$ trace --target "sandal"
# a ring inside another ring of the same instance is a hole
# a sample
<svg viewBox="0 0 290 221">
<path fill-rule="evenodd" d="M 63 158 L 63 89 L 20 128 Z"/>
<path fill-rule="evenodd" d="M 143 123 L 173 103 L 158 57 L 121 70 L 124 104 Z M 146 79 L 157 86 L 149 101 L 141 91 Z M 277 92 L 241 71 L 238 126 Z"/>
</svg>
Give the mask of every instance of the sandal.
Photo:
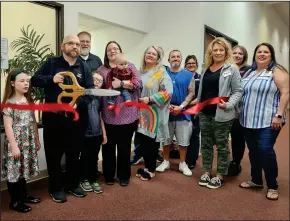
<svg viewBox="0 0 290 221">
<path fill-rule="evenodd" d="M 279 197 L 278 192 L 277 190 L 273 189 L 268 189 L 266 196 L 267 199 L 270 200 L 278 200 Z"/>
<path fill-rule="evenodd" d="M 254 183 L 251 181 L 246 181 L 248 182 L 244 182 L 239 185 L 239 187 L 243 188 L 256 189 L 263 189 L 263 185 L 259 185 Z"/>
<path fill-rule="evenodd" d="M 153 173 L 151 173 L 148 171 L 149 172 L 145 171 L 144 172 L 141 176 L 140 178 L 142 181 L 146 181 L 151 180 L 154 176 L 155 178 L 155 174 Z"/>
<path fill-rule="evenodd" d="M 144 169 L 140 168 L 137 170 L 136 177 L 141 178 L 141 177 L 144 173 L 145 172 Z"/>
</svg>

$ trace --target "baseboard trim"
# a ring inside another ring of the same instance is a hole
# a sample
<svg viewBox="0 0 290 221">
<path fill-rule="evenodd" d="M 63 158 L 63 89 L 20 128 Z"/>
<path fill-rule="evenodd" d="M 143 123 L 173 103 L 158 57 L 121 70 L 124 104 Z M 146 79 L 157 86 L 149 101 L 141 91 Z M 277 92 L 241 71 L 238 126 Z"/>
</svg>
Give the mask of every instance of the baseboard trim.
<svg viewBox="0 0 290 221">
<path fill-rule="evenodd" d="M 45 170 L 39 172 L 41 173 L 39 175 L 28 180 L 27 183 L 29 183 L 37 181 L 44 179 L 48 177 L 48 173 L 46 168 Z M 1 181 L 1 191 L 7 190 L 7 184 L 6 179 L 5 181 Z"/>
<path fill-rule="evenodd" d="M 29 183 L 39 181 L 43 179 L 48 178 L 48 173 L 47 169 L 40 171 L 40 174 L 39 175 L 28 180 L 27 179 L 27 183 Z M 6 180 L 1 180 L 1 191 L 7 190 L 7 184 Z M 63 171 L 65 171 L 65 164 L 63 164 L 62 167 Z"/>
</svg>

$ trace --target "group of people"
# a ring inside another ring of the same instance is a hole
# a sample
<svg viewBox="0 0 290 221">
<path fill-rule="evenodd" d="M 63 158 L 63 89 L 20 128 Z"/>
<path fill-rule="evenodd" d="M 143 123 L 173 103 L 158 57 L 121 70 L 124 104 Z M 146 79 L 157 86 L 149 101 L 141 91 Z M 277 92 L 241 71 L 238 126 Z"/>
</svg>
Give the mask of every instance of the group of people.
<svg viewBox="0 0 290 221">
<path fill-rule="evenodd" d="M 271 200 L 278 200 L 277 182 L 278 170 L 274 146 L 277 136 L 285 123 L 289 94 L 289 76 L 286 69 L 276 62 L 274 47 L 267 43 L 260 44 L 255 48 L 252 64 L 247 66 L 247 50 L 239 45 L 232 48 L 224 38 L 216 38 L 207 47 L 204 71 L 200 76 L 197 72 L 198 64 L 195 55 L 189 55 L 185 60 L 185 68 L 181 68 L 182 56 L 180 50 L 172 50 L 168 57 L 169 66 L 162 65 L 164 50 L 158 46 L 150 46 L 145 50 L 139 71 L 127 58 L 120 45 L 115 41 L 108 42 L 105 48 L 104 64 L 98 56 L 91 54 L 91 35 L 87 32 L 82 32 L 77 35 L 66 36 L 61 44 L 62 56 L 49 58 L 30 79 L 28 72 L 20 68 L 12 70 L 8 75 L 3 103 L 26 104 L 32 102 L 30 91 L 32 87 L 44 88 L 45 103 L 56 103 L 58 96 L 62 91 L 58 83 L 72 84 L 71 78 L 61 73 L 72 72 L 81 86 L 88 89 L 93 88 L 120 90 L 120 95 L 115 97 L 98 97 L 90 95 L 79 97 L 74 107 L 80 116 L 78 121 L 73 121 L 73 114 L 64 111 L 44 112 L 42 118 L 44 147 L 49 178 L 49 194 L 55 202 L 61 203 L 67 201 L 66 192 L 76 197 L 84 197 L 91 191 L 102 194 L 103 188 L 98 182 L 98 155 L 102 145 L 102 172 L 107 186 L 116 183 L 115 174 L 120 185 L 125 186 L 129 185 L 131 174 L 131 148 L 133 135 L 138 148 L 138 157 L 144 158 L 144 168 L 138 168 L 136 176 L 143 181 L 153 180 L 157 172 L 163 172 L 170 167 L 169 157 L 172 140 L 176 139 L 180 155 L 179 169 L 185 176 L 191 176 L 199 154 L 199 143 L 201 143 L 202 163 L 203 173 L 200 178 L 199 185 L 214 189 L 224 185 L 224 175 L 238 175 L 241 171 L 240 163 L 243 157 L 246 143 L 248 148 L 251 167 L 251 180 L 240 184 L 240 188 L 263 188 L 262 169 L 264 171 L 268 189 L 266 197 Z M 19 110 L 8 107 L 3 109 L 3 117 L 6 136 L 3 163 L 3 175 L 7 177 L 7 186 L 11 197 L 10 208 L 20 212 L 29 212 L 32 208 L 25 203 L 39 203 L 40 199 L 28 195 L 26 189 L 26 180 L 39 174 L 37 151 L 41 148 L 35 119 L 33 111 Z M 193 115 L 182 114 L 185 110 L 209 99 L 227 96 L 218 103 L 206 106 L 200 112 Z M 216 175 L 212 174 L 214 148 L 218 149 Z M 163 162 L 157 167 L 160 145 L 163 150 Z M 230 133 L 232 142 L 232 159 L 231 163 L 228 141 Z M 62 173 L 61 158 L 66 155 L 65 174 Z M 131 102 L 146 104 L 148 108 L 140 108 Z M 62 102 L 71 103 L 71 98 L 63 98 Z"/>
</svg>

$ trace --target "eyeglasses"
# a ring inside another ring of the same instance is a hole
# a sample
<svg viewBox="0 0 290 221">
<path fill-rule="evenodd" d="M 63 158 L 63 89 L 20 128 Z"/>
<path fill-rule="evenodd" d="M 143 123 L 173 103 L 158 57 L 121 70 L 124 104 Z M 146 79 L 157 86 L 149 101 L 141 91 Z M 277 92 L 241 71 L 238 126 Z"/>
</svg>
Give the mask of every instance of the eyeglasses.
<svg viewBox="0 0 290 221">
<path fill-rule="evenodd" d="M 70 41 L 70 42 L 63 43 L 69 45 L 70 46 L 74 46 L 75 44 L 76 47 L 80 47 L 80 43 Z"/>
<path fill-rule="evenodd" d="M 103 80 L 102 79 L 94 78 L 93 79 L 94 81 L 98 83 L 103 83 Z"/>
<path fill-rule="evenodd" d="M 185 65 L 196 65 L 196 63 L 192 62 L 194 63 L 188 63 Z"/>
<path fill-rule="evenodd" d="M 113 51 L 117 51 L 120 50 L 119 48 L 115 47 L 111 48 L 110 49 L 108 48 L 107 47 L 107 52 Z"/>
</svg>

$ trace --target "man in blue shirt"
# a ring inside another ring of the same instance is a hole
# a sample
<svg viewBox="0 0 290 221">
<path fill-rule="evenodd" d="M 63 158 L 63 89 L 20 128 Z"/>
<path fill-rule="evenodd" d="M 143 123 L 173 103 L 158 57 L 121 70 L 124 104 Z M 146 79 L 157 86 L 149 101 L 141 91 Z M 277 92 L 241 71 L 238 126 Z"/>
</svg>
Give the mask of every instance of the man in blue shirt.
<svg viewBox="0 0 290 221">
<path fill-rule="evenodd" d="M 169 54 L 168 62 L 170 63 L 170 68 L 166 69 L 173 83 L 173 92 L 171 100 L 171 107 L 172 111 L 169 117 L 169 128 L 170 138 L 164 144 L 163 149 L 164 157 L 164 161 L 156 169 L 157 172 L 163 172 L 170 167 L 169 159 L 170 145 L 175 135 L 179 147 L 180 159 L 179 169 L 183 174 L 191 177 L 192 173 L 185 161 L 186 159 L 187 148 L 190 144 L 190 139 L 192 131 L 192 124 L 191 120 L 190 115 L 184 115 L 179 113 L 184 110 L 187 105 L 191 102 L 194 96 L 195 92 L 195 82 L 192 73 L 186 70 L 181 68 L 182 56 L 180 50 L 172 50 Z"/>
</svg>

